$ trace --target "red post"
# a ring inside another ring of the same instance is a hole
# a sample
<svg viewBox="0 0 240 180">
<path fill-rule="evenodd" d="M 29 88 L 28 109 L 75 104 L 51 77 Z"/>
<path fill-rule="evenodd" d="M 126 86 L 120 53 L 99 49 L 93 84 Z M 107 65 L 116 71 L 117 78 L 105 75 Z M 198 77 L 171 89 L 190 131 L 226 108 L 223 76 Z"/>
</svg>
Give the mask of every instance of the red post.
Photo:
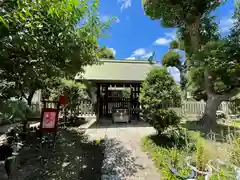
<svg viewBox="0 0 240 180">
<path fill-rule="evenodd" d="M 67 104 L 67 100 L 68 102 L 66 95 L 60 95 L 59 99 L 59 103 L 63 105 Z"/>
</svg>

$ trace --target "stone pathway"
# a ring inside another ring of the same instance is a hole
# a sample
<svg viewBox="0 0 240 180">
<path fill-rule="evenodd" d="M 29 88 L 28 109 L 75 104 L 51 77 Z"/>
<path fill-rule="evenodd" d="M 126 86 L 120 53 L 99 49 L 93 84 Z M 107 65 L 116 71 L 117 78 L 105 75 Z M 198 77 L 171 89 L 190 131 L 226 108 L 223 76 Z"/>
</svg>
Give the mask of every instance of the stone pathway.
<svg viewBox="0 0 240 180">
<path fill-rule="evenodd" d="M 94 128 L 89 128 L 86 132 L 90 139 L 94 140 L 106 137 L 107 140 L 105 154 L 105 162 L 103 162 L 102 174 L 102 180 L 160 180 L 160 175 L 155 167 L 153 162 L 149 156 L 141 150 L 141 139 L 142 137 L 150 134 L 155 133 L 155 130 L 143 123 L 134 125 L 130 124 L 111 124 L 103 126 L 99 126 L 99 125 Z M 116 160 L 116 163 L 112 162 Z"/>
</svg>

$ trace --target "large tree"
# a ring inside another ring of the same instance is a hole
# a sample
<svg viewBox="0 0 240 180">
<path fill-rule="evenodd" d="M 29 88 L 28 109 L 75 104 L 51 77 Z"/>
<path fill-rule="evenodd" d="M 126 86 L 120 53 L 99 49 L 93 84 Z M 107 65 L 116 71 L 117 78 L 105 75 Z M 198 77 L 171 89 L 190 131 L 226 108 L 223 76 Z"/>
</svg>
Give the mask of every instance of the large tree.
<svg viewBox="0 0 240 180">
<path fill-rule="evenodd" d="M 97 51 L 98 45 L 97 40 L 102 32 L 107 26 L 108 23 L 101 25 L 98 15 L 98 0 L 96 0 L 89 4 L 88 0 L 83 0 L 79 1 L 73 0 L 46 0 L 38 1 L 24 0 L 20 1 L 10 0 L 3 0 L 0 4 L 0 53 L 1 63 L 0 68 L 1 72 L 0 77 L 0 81 L 13 82 L 15 90 L 15 96 L 21 96 L 26 97 L 30 105 L 31 98 L 36 90 L 43 89 L 52 84 L 53 80 L 52 78 L 59 77 L 73 78 L 77 72 L 81 71 L 81 67 L 85 65 L 94 63 L 98 60 Z"/>
<path fill-rule="evenodd" d="M 212 125 L 216 124 L 216 108 L 222 100 L 229 99 L 230 95 L 234 95 L 238 88 L 234 86 L 227 90 L 224 94 L 220 94 L 214 91 L 214 79 L 219 78 L 215 70 L 216 68 L 212 69 L 205 65 L 199 64 L 199 60 L 207 57 L 211 58 L 215 60 L 214 62 L 219 62 L 219 57 L 213 58 L 207 54 L 204 58 L 200 58 L 199 56 L 195 56 L 195 58 L 191 58 L 196 54 L 200 55 L 198 50 L 201 49 L 202 51 L 202 46 L 206 45 L 206 52 L 209 47 L 220 47 L 224 46 L 224 50 L 228 50 L 228 55 L 232 55 L 235 60 L 233 63 L 237 62 L 237 57 L 235 57 L 236 49 L 232 48 L 237 45 L 229 42 L 231 41 L 225 41 L 224 45 L 220 45 L 223 43 L 213 43 L 213 46 L 209 41 L 215 40 L 219 40 L 216 31 L 216 26 L 211 26 L 213 19 L 210 14 L 213 10 L 221 4 L 221 2 L 217 0 L 195 0 L 191 1 L 185 0 L 144 0 L 143 4 L 145 11 L 145 13 L 153 19 L 160 19 L 163 26 L 178 28 L 180 30 L 182 38 L 184 41 L 185 52 L 187 53 L 188 57 L 187 63 L 188 67 L 193 67 L 197 64 L 201 65 L 201 72 L 198 68 L 198 71 L 203 78 L 201 80 L 197 79 L 196 82 L 203 82 L 204 85 L 202 86 L 198 84 L 201 92 L 204 91 L 207 96 L 207 105 L 205 109 L 204 115 L 204 119 L 205 127 L 208 128 Z M 228 59 L 228 63 L 223 59 L 222 59 L 225 66 L 229 63 L 230 59 Z M 217 66 L 222 70 L 223 66 Z M 210 52 L 215 55 L 214 50 Z M 239 74 L 236 71 L 234 74 L 235 75 Z M 233 40 L 233 37 L 229 38 Z"/>
<path fill-rule="evenodd" d="M 201 0 L 203 1 L 195 0 L 190 1 L 188 0 L 143 0 L 143 5 L 146 15 L 150 16 L 152 20 L 153 19 L 157 19 L 161 20 L 161 24 L 166 27 L 176 28 L 180 28 L 184 29 L 185 36 L 184 41 L 189 41 L 193 47 L 188 49 L 188 53 L 193 52 L 197 50 L 201 44 L 200 43 L 200 28 L 201 22 L 208 14 L 221 4 L 218 0 Z"/>
</svg>

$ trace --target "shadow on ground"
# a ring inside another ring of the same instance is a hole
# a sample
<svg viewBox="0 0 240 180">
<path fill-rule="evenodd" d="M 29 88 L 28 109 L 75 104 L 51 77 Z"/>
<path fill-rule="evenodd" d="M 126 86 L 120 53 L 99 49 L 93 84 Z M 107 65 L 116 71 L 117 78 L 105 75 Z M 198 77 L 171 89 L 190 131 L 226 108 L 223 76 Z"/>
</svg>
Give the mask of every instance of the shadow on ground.
<svg viewBox="0 0 240 180">
<path fill-rule="evenodd" d="M 122 143 L 122 142 L 114 138 L 110 139 L 106 138 L 105 143 L 105 148 L 106 146 L 105 153 L 105 159 L 103 163 L 103 167 L 102 174 L 103 172 L 102 180 L 107 180 L 111 179 L 118 180 L 125 180 L 127 176 L 128 177 L 134 177 L 135 173 L 144 169 L 144 167 L 136 162 L 136 158 L 132 156 L 132 151 L 128 150 Z"/>
<path fill-rule="evenodd" d="M 98 128 L 118 128 L 125 127 L 123 128 L 132 127 L 152 127 L 149 124 L 141 120 L 142 121 L 137 121 L 135 120 L 129 123 L 125 123 L 121 122 L 117 123 L 112 123 L 112 120 L 108 120 L 102 121 L 100 119 L 100 122 L 96 122 L 89 127 L 90 129 L 93 128 L 93 129 Z"/>
<path fill-rule="evenodd" d="M 207 139 L 211 139 L 217 141 L 221 141 L 222 143 L 223 139 L 225 139 L 227 135 L 231 133 L 235 133 L 239 131 L 240 129 L 240 128 L 232 126 L 230 126 L 222 124 L 217 124 L 217 126 L 209 131 L 207 132 L 205 132 L 198 121 L 187 121 L 180 125 L 183 127 L 191 131 L 199 131 L 203 137 Z"/>
<path fill-rule="evenodd" d="M 23 150 L 20 161 L 20 167 L 18 172 L 16 173 L 15 180 L 47 180 L 51 179 L 58 180 L 97 180 L 101 179 L 101 172 L 102 162 L 104 158 L 103 151 L 103 146 L 99 144 L 88 142 L 86 137 L 82 133 L 78 133 L 75 131 L 67 129 L 61 129 L 58 133 L 55 151 L 52 150 L 52 147 L 48 147 L 45 143 L 41 150 L 36 150 L 37 145 L 38 145 L 35 137 L 33 137 L 31 141 L 32 143 L 30 148 Z"/>
</svg>

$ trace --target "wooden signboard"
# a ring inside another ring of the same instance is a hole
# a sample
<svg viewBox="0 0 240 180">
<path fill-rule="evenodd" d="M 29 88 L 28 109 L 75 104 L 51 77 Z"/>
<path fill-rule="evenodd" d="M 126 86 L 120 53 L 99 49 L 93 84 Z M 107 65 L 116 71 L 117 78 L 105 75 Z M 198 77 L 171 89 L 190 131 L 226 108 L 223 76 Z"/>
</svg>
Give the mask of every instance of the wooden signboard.
<svg viewBox="0 0 240 180">
<path fill-rule="evenodd" d="M 43 106 L 41 118 L 40 125 L 40 139 L 42 144 L 42 134 L 46 132 L 47 133 L 53 133 L 54 137 L 53 135 L 54 148 L 55 148 L 55 144 L 57 129 L 58 117 L 59 113 L 60 103 L 57 101 L 46 101 L 44 100 L 43 102 L 44 106 Z M 48 103 L 52 103 L 56 104 L 56 108 L 47 108 L 46 105 Z"/>
<path fill-rule="evenodd" d="M 50 108 L 44 108 L 43 111 L 42 119 L 40 127 L 40 130 L 43 132 L 55 132 L 57 128 L 56 128 L 58 120 L 58 109 Z"/>
</svg>

